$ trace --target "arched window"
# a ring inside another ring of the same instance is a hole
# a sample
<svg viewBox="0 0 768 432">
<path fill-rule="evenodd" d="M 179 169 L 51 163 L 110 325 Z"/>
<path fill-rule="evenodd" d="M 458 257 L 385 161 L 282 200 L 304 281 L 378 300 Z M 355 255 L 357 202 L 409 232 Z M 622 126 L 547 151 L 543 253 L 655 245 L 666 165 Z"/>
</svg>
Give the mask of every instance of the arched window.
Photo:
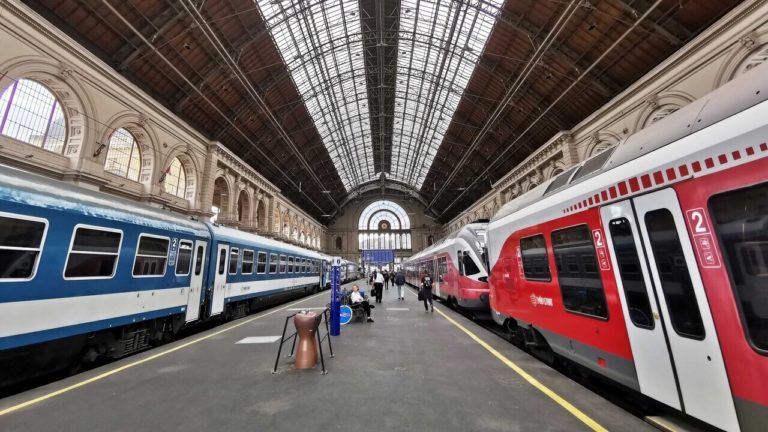
<svg viewBox="0 0 768 432">
<path fill-rule="evenodd" d="M 361 214 L 358 225 L 359 248 L 363 250 L 378 249 L 410 249 L 410 242 L 405 239 L 410 239 L 410 220 L 405 210 L 399 205 L 391 201 L 375 201 L 367 206 Z"/>
<path fill-rule="evenodd" d="M 63 111 L 59 102 L 51 91 L 41 84 L 32 80 L 20 79 L 7 88 L 0 97 L 0 134 L 52 152 L 62 153 L 66 139 L 67 126 Z"/>
<path fill-rule="evenodd" d="M 108 151 L 105 164 L 105 171 L 134 181 L 138 181 L 140 172 L 141 162 L 141 153 L 137 142 L 134 136 L 126 129 L 121 128 L 114 131 L 110 137 L 108 147 Z"/>
<path fill-rule="evenodd" d="M 181 198 L 185 198 L 186 194 L 187 180 L 186 172 L 182 163 L 178 158 L 174 158 L 171 163 L 166 172 L 166 176 L 164 182 L 164 191 Z"/>
<path fill-rule="evenodd" d="M 337 250 L 341 250 L 342 248 L 342 238 L 341 236 L 337 236 L 335 240 L 335 245 Z"/>
</svg>

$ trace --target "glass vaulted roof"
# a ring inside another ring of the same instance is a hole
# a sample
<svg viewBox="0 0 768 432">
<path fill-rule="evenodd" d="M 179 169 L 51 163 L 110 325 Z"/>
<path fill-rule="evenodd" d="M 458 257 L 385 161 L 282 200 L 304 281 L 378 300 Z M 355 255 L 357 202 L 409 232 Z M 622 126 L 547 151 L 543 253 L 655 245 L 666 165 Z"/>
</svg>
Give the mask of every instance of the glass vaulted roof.
<svg viewBox="0 0 768 432">
<path fill-rule="evenodd" d="M 421 188 L 492 29 L 503 0 L 401 0 L 399 10 L 399 23 L 395 89 L 389 96 L 394 98 L 393 129 L 383 132 L 392 138 L 390 171 L 386 176 L 417 189 Z M 288 1 L 256 0 L 278 49 L 337 169 L 347 191 L 365 183 L 378 180 L 381 166 L 374 166 L 374 150 L 371 132 L 366 75 L 377 71 L 366 71 L 364 46 L 358 1 L 304 0 Z"/>
<path fill-rule="evenodd" d="M 326 1 L 316 0 L 290 1 L 256 0 L 278 49 L 307 108 L 347 190 L 375 179 L 372 151 L 365 71 L 358 1 Z"/>
<path fill-rule="evenodd" d="M 403 0 L 400 9 L 400 40 L 398 50 L 396 95 L 392 166 L 393 171 L 400 175 L 402 182 L 421 188 L 450 122 L 487 41 L 503 0 L 444 1 L 440 0 Z"/>
</svg>

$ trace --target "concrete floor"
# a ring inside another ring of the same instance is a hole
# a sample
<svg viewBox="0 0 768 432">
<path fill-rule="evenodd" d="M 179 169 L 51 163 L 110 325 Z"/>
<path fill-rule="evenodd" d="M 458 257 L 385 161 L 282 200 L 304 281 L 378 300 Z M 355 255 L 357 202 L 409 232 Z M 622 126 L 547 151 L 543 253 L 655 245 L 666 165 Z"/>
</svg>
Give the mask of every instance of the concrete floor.
<svg viewBox="0 0 768 432">
<path fill-rule="evenodd" d="M 325 361 L 330 374 L 321 375 L 320 369 L 296 371 L 285 358 L 276 375 L 271 374 L 278 344 L 235 344 L 244 337 L 280 335 L 285 316 L 292 313 L 284 308 L 324 306 L 328 301 L 328 292 L 235 321 L 174 343 L 0 401 L 0 411 L 40 397 L 50 397 L 0 417 L 0 431 L 217 431 L 221 430 L 254 431 L 590 431 L 589 427 L 528 382 L 437 312 L 427 314 L 410 291 L 405 302 L 396 300 L 394 288 L 390 288 L 374 312 L 375 323 L 353 323 L 343 327 L 341 336 L 333 339 L 336 357 Z M 437 308 L 451 317 L 603 427 L 619 431 L 654 430 L 650 426 L 459 315 L 438 304 Z M 77 384 L 84 385 L 57 394 L 53 393 Z M 390 310 L 386 308 L 406 308 L 410 310 Z"/>
</svg>

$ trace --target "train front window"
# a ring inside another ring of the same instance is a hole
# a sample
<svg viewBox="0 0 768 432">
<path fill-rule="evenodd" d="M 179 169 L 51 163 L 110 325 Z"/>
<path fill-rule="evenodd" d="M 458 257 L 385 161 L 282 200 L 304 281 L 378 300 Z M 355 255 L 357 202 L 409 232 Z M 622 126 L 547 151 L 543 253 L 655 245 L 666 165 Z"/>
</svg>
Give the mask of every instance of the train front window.
<svg viewBox="0 0 768 432">
<path fill-rule="evenodd" d="M 34 275 L 40 253 L 47 224 L 41 220 L 34 220 L 15 218 L 4 214 L 0 219 L 0 281 L 10 279 L 31 279 Z"/>
<path fill-rule="evenodd" d="M 179 249 L 177 258 L 175 275 L 179 276 L 187 276 L 190 272 L 191 267 L 192 251 L 192 242 L 182 240 L 179 245 Z"/>
<path fill-rule="evenodd" d="M 551 281 L 551 276 L 544 236 L 541 234 L 520 239 L 520 246 L 522 262 L 525 279 L 535 281 Z"/>
<path fill-rule="evenodd" d="M 133 276 L 160 276 L 164 275 L 167 261 L 169 245 L 169 239 L 165 238 L 150 236 L 142 234 L 139 239 L 133 270 Z"/>
<path fill-rule="evenodd" d="M 746 333 L 753 346 L 764 354 L 768 354 L 768 182 L 758 185 L 713 196 L 708 203 L 714 222 L 714 229 L 718 235 L 720 247 L 731 282 Z"/>
<path fill-rule="evenodd" d="M 596 255 L 589 229 L 585 224 L 574 227 L 552 232 L 552 241 L 553 253 L 557 268 L 557 276 L 561 291 L 565 310 L 594 317 L 608 319 L 608 313 L 603 285 L 596 264 Z"/>
<path fill-rule="evenodd" d="M 673 328 L 680 336 L 700 340 L 705 337 L 705 332 L 697 301 L 675 222 L 672 213 L 666 209 L 660 209 L 646 213 L 645 222 L 662 289 L 669 313 Z"/>
<path fill-rule="evenodd" d="M 625 217 L 610 221 L 609 228 L 613 244 L 614 254 L 617 260 L 619 272 L 625 296 L 629 316 L 634 325 L 642 328 L 651 329 L 655 327 L 646 285 L 643 275 L 635 241 L 630 223 Z"/>
</svg>

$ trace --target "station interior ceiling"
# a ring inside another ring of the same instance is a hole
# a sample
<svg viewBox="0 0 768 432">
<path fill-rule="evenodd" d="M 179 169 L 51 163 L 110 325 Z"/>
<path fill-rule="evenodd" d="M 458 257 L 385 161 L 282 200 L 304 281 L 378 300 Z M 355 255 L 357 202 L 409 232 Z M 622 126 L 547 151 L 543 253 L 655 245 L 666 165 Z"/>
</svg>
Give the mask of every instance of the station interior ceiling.
<svg viewBox="0 0 768 432">
<path fill-rule="evenodd" d="M 570 129 L 636 81 L 740 2 L 733 0 L 371 0 L 340 1 L 297 0 L 23 0 L 31 7 L 210 139 L 221 142 L 280 188 L 283 194 L 321 222 L 328 223 L 351 199 L 384 193 L 426 203 L 426 213 L 446 223 L 490 190 L 493 184 L 558 132 Z"/>
</svg>

